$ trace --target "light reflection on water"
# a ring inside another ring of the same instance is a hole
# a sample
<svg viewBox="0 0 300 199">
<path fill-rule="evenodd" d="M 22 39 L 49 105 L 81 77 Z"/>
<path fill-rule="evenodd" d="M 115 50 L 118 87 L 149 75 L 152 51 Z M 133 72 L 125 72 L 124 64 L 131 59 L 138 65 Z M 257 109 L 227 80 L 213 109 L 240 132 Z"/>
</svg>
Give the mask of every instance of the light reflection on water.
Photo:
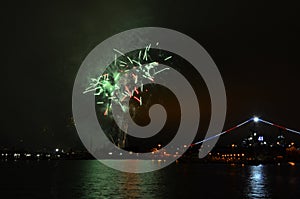
<svg viewBox="0 0 300 199">
<path fill-rule="evenodd" d="M 270 193 L 271 191 L 269 185 L 270 187 L 268 180 L 269 180 L 266 174 L 265 168 L 263 165 L 260 165 L 256 166 L 250 166 L 249 169 L 250 170 L 249 173 L 250 174 L 248 178 L 248 186 L 246 194 L 251 198 L 270 198 Z"/>
<path fill-rule="evenodd" d="M 0 162 L 0 197 L 9 198 L 85 198 L 91 199 L 104 198 L 122 199 L 125 198 L 182 198 L 300 198 L 300 168 L 298 164 L 293 167 L 287 165 L 283 166 L 271 165 L 250 166 L 209 164 L 199 164 L 195 163 L 187 164 L 174 164 L 155 172 L 141 174 L 127 173 L 120 172 L 107 167 L 96 161 L 42 161 L 38 162 L 34 161 L 19 161 L 15 162 Z M 163 164 L 163 162 L 153 162 L 153 164 Z M 142 165 L 136 164 L 137 167 Z"/>
<path fill-rule="evenodd" d="M 158 186 L 160 183 L 160 174 L 153 172 L 142 174 L 120 172 L 107 167 L 97 162 L 93 161 L 88 161 L 85 166 L 83 178 L 79 182 L 83 188 L 79 193 L 80 196 L 84 198 L 88 196 L 91 198 L 150 198 L 159 198 L 159 190 L 157 190 Z M 128 160 L 127 165 L 130 166 L 134 165 L 137 167 L 144 166 L 145 164 L 141 162 L 133 160 Z M 125 162 L 126 167 L 126 161 L 122 161 L 111 160 L 112 164 L 118 164 Z M 161 162 L 152 162 L 150 159 L 150 164 L 146 164 L 148 166 L 152 164 L 161 164 Z"/>
</svg>

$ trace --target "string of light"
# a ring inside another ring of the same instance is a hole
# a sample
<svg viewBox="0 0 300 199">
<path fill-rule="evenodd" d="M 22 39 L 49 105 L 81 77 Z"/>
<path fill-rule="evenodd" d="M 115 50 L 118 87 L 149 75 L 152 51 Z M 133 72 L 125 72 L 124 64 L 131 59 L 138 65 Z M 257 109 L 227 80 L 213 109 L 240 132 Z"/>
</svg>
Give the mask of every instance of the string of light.
<svg viewBox="0 0 300 199">
<path fill-rule="evenodd" d="M 253 117 L 231 128 L 213 136 L 209 137 L 205 139 L 192 144 L 191 146 L 197 145 L 205 142 L 216 138 L 222 135 L 230 132 L 248 123 L 253 122 L 257 123 L 260 122 L 276 127 L 281 129 L 287 131 L 300 135 L 300 131 L 292 130 L 294 129 L 287 128 L 283 126 L 270 122 L 257 117 Z"/>
</svg>

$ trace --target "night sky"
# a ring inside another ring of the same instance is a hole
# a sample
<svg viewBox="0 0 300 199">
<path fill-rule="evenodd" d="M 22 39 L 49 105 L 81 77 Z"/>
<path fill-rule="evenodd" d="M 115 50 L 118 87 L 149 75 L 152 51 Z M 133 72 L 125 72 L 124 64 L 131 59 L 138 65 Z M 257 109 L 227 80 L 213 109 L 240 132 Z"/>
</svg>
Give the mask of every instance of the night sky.
<svg viewBox="0 0 300 199">
<path fill-rule="evenodd" d="M 14 4 L 14 33 L 12 39 L 13 49 L 8 56 L 14 66 L 10 68 L 8 73 L 2 75 L 7 92 L 3 93 L 7 101 L 4 105 L 4 123 L 0 136 L 0 147 L 25 147 L 29 148 L 56 147 L 74 148 L 82 146 L 76 132 L 72 126 L 72 120 L 71 100 L 73 84 L 77 71 L 85 57 L 95 46 L 109 37 L 119 32 L 138 27 L 153 26 L 169 28 L 179 31 L 193 38 L 205 48 L 214 60 L 223 78 L 227 94 L 228 106 L 227 117 L 224 129 L 228 128 L 251 117 L 255 114 L 267 120 L 275 122 L 293 129 L 300 130 L 299 116 L 300 110 L 300 90 L 299 78 L 300 72 L 299 49 L 299 21 L 300 15 L 298 6 L 288 1 L 278 3 L 261 1 L 215 1 L 211 0 L 196 4 L 185 1 L 122 1 L 118 3 L 114 1 L 99 1 L 92 3 L 78 3 L 71 1 L 64 3 L 51 3 L 27 1 Z M 226 136 L 221 138 L 220 143 L 229 143 L 231 139 L 238 142 L 248 132 L 249 128 L 245 127 L 230 137 Z M 205 112 L 206 108 L 201 115 L 207 123 L 210 114 Z M 300 136 L 291 136 L 291 138 L 300 141 Z M 266 128 L 271 132 L 278 130 L 271 128 Z"/>
</svg>

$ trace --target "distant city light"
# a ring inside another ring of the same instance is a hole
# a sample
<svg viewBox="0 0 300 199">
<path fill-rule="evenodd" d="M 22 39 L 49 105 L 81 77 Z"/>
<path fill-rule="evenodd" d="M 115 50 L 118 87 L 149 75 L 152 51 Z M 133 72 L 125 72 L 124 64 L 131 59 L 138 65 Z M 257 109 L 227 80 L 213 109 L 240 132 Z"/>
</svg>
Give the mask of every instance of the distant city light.
<svg viewBox="0 0 300 199">
<path fill-rule="evenodd" d="M 57 152 L 59 152 L 59 149 L 57 148 L 54 150 Z"/>
<path fill-rule="evenodd" d="M 258 117 L 254 117 L 253 120 L 253 121 L 257 123 L 257 121 L 258 123 L 260 119 Z"/>
<path fill-rule="evenodd" d="M 17 158 L 21 157 L 20 156 L 20 154 L 16 153 L 14 153 L 14 157 Z"/>
<path fill-rule="evenodd" d="M 290 166 L 295 166 L 295 163 L 293 162 L 288 162 L 288 164 L 292 165 Z"/>
<path fill-rule="evenodd" d="M 263 141 L 264 140 L 263 136 L 259 136 L 258 139 L 258 141 Z"/>
</svg>

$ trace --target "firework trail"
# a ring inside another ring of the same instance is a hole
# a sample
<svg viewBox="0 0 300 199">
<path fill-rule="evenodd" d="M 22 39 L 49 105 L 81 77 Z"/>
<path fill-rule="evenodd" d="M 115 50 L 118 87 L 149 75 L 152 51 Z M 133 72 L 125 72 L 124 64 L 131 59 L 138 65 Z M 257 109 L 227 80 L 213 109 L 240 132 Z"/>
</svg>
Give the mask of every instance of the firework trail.
<svg viewBox="0 0 300 199">
<path fill-rule="evenodd" d="M 145 80 L 149 80 L 154 83 L 156 75 L 169 69 L 170 68 L 157 69 L 159 62 L 151 59 L 150 53 L 151 43 L 143 49 L 137 52 L 133 52 L 126 55 L 117 49 L 113 49 L 114 53 L 114 62 L 109 65 L 104 73 L 94 78 L 90 78 L 89 86 L 84 90 L 83 94 L 93 92 L 96 97 L 96 104 L 100 106 L 101 111 L 104 116 L 112 116 L 111 111 L 112 103 L 115 103 L 119 105 L 124 113 L 128 113 L 129 109 L 128 104 L 126 104 L 127 98 L 134 99 L 141 107 L 143 103 L 142 93 L 149 91 L 143 87 Z M 112 140 L 113 142 L 117 143 L 119 147 L 125 147 L 126 141 L 126 137 L 127 131 L 123 134 L 119 134 L 118 140 Z M 126 123 L 120 114 L 118 121 L 123 121 L 123 129 L 126 129 L 127 121 Z M 164 61 L 170 60 L 173 56 L 167 56 Z"/>
</svg>

